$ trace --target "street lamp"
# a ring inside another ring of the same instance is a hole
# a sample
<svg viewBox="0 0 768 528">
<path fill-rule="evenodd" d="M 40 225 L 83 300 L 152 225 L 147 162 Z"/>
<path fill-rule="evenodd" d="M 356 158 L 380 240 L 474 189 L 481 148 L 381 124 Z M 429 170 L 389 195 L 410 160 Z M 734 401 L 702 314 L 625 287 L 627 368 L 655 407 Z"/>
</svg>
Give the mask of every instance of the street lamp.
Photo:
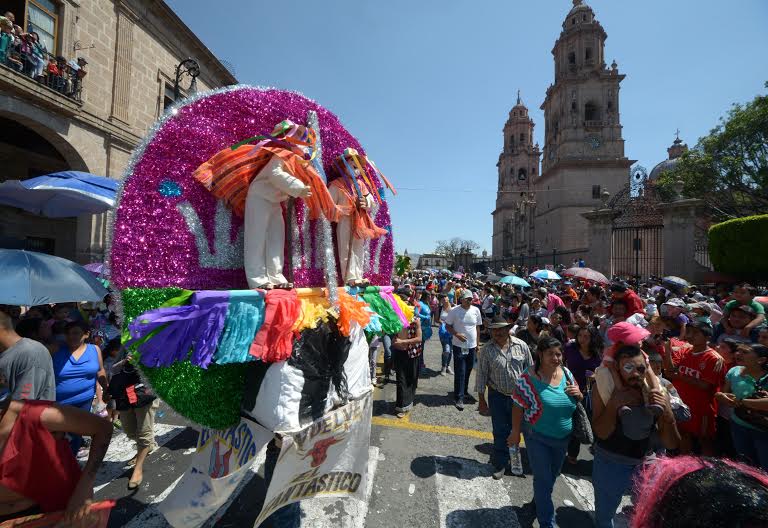
<svg viewBox="0 0 768 528">
<path fill-rule="evenodd" d="M 175 69 L 174 92 L 174 100 L 180 100 L 180 83 L 183 76 L 188 75 L 191 79 L 188 91 L 190 95 L 196 93 L 196 79 L 200 73 L 200 67 L 196 60 L 189 57 L 178 64 Z"/>
</svg>

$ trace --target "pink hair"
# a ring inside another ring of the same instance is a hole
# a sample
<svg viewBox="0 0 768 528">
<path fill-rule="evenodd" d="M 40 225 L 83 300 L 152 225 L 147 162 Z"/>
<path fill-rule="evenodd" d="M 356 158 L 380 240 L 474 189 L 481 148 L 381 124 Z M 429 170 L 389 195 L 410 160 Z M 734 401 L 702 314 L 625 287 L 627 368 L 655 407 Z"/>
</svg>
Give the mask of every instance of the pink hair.
<svg viewBox="0 0 768 528">
<path fill-rule="evenodd" d="M 712 467 L 710 462 L 702 458 L 690 456 L 681 456 L 673 458 L 664 457 L 644 467 L 640 473 L 635 483 L 636 491 L 635 509 L 630 528 L 657 528 L 654 515 L 657 504 L 662 501 L 669 490 L 674 485 L 683 477 L 691 473 L 708 467 Z M 768 474 L 741 463 L 726 459 L 721 459 L 722 462 L 752 477 L 768 488 Z"/>
</svg>

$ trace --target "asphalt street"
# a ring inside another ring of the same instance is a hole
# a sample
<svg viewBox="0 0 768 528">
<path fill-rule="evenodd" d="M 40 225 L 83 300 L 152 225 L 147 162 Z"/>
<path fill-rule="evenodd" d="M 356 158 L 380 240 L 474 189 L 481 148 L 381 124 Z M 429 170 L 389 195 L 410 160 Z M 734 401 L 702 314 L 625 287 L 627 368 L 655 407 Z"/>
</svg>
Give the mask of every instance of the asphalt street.
<svg viewBox="0 0 768 528">
<path fill-rule="evenodd" d="M 368 501 L 322 498 L 302 503 L 302 526 L 356 528 L 428 527 L 443 528 L 500 528 L 536 526 L 531 474 L 524 454 L 524 477 L 507 475 L 500 481 L 492 480 L 489 459 L 492 442 L 490 418 L 479 415 L 476 403 L 467 404 L 462 412 L 453 407 L 453 377 L 440 375 L 440 348 L 436 333 L 427 344 L 425 358 L 428 372 L 420 380 L 413 412 L 405 420 L 394 417 L 395 383 L 389 383 L 374 392 L 373 422 L 370 447 Z M 97 479 L 96 499 L 112 498 L 118 500 L 108 526 L 152 528 L 168 526 L 156 507 L 171 491 L 189 464 L 199 433 L 162 404 L 156 422 L 156 434 L 160 448 L 150 454 L 145 465 L 144 482 L 139 490 L 130 493 L 126 487 L 131 473 L 125 464 L 136 452 L 122 433 L 116 433 Z M 592 462 L 588 449 L 582 447 L 579 463 L 575 467 L 566 463 L 553 494 L 558 524 L 563 527 L 591 527 L 594 498 L 590 481 Z M 262 455 L 231 500 L 221 508 L 206 526 L 251 527 L 260 510 L 265 493 Z M 618 514 L 617 527 L 626 525 L 624 515 Z M 475 387 L 473 374 L 469 387 Z"/>
</svg>

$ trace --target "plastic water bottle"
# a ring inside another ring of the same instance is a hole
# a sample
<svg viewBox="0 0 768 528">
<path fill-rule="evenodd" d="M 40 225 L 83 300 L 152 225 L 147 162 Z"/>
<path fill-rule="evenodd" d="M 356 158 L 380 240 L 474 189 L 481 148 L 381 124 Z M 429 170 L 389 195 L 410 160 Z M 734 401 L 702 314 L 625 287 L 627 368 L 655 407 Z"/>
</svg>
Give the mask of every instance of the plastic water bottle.
<svg viewBox="0 0 768 528">
<path fill-rule="evenodd" d="M 509 451 L 511 467 L 511 473 L 516 476 L 523 476 L 523 470 L 519 448 L 519 446 L 514 445 L 509 447 Z"/>
</svg>

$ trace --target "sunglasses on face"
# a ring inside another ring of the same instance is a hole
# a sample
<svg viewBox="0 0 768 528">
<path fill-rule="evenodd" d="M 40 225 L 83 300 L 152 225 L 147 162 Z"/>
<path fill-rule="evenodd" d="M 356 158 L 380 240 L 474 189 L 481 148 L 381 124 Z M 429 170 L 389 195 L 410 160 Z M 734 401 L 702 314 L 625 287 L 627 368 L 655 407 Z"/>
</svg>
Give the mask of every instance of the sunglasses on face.
<svg viewBox="0 0 768 528">
<path fill-rule="evenodd" d="M 638 366 L 632 363 L 626 363 L 621 367 L 627 374 L 631 374 L 635 371 L 642 375 L 646 372 L 647 368 L 646 366 Z"/>
</svg>

